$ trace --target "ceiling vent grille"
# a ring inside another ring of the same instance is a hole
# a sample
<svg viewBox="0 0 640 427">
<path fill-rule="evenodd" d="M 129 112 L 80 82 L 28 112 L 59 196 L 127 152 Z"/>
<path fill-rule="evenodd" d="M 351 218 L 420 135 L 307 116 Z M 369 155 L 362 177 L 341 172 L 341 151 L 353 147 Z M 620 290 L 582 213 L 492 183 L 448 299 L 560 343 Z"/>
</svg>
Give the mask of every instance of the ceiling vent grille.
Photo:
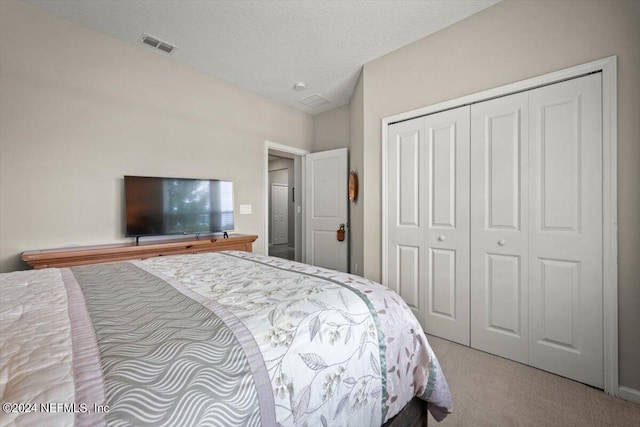
<svg viewBox="0 0 640 427">
<path fill-rule="evenodd" d="M 325 104 L 329 103 L 330 101 L 318 94 L 314 94 L 300 100 L 301 103 L 311 108 L 315 108 Z"/>
<path fill-rule="evenodd" d="M 162 51 L 169 54 L 173 52 L 176 48 L 176 47 L 156 37 L 147 34 L 143 34 L 141 39 L 142 43 Z"/>
</svg>

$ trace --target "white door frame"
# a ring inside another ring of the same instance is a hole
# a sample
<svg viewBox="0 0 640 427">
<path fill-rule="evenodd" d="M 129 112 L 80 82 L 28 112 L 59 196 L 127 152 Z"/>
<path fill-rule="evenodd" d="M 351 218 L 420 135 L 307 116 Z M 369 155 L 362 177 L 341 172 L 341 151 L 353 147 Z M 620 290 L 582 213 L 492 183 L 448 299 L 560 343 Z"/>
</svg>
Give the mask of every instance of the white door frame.
<svg viewBox="0 0 640 427">
<path fill-rule="evenodd" d="M 264 231 L 263 250 L 265 255 L 269 255 L 269 209 L 268 211 L 270 192 L 269 183 L 268 158 L 270 149 L 302 157 L 302 161 L 300 165 L 302 180 L 300 184 L 300 189 L 305 188 L 304 157 L 309 151 L 281 144 L 266 140 L 264 148 L 264 174 L 263 183 L 265 200 L 264 225 Z M 294 208 L 294 229 L 297 233 L 297 226 L 299 221 L 302 221 L 301 227 L 302 231 L 302 240 L 301 249 L 305 247 L 305 239 L 304 232 L 305 228 L 304 215 L 298 215 L 297 210 Z M 299 199 L 304 213 L 305 210 L 304 199 Z M 304 251 L 302 251 L 302 260 L 304 263 Z M 299 249 L 297 243 L 296 245 L 296 253 Z M 297 198 L 302 192 L 299 189 Z"/>
<path fill-rule="evenodd" d="M 603 313 L 604 359 L 604 392 L 619 396 L 618 343 L 618 320 L 617 207 L 617 56 L 610 57 L 480 92 L 384 118 L 381 124 L 382 138 L 382 284 L 388 284 L 388 254 L 386 249 L 388 240 L 387 223 L 388 219 L 387 204 L 388 197 L 387 180 L 388 159 L 386 154 L 388 147 L 388 126 L 392 123 L 442 111 L 555 83 L 587 74 L 597 72 L 602 72 L 603 154 Z"/>
</svg>

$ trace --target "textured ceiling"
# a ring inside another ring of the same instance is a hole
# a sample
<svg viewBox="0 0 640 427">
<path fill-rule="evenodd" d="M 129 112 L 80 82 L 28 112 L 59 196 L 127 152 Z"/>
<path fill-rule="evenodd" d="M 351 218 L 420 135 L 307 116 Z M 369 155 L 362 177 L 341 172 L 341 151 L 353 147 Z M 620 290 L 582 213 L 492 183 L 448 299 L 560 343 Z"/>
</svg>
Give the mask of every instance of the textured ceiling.
<svg viewBox="0 0 640 427">
<path fill-rule="evenodd" d="M 361 67 L 366 63 L 439 30 L 498 2 L 497 0 L 370 1 L 266 1 L 158 0 L 22 0 L 60 17 L 157 53 L 190 67 L 307 113 L 316 114 L 348 103 L 360 73 Z M 142 44 L 140 40 L 144 32 L 179 47 L 169 55 Z M 316 93 L 330 102 L 313 108 L 299 101 Z M 306 83 L 306 90 L 296 92 L 293 87 L 299 80 Z"/>
</svg>

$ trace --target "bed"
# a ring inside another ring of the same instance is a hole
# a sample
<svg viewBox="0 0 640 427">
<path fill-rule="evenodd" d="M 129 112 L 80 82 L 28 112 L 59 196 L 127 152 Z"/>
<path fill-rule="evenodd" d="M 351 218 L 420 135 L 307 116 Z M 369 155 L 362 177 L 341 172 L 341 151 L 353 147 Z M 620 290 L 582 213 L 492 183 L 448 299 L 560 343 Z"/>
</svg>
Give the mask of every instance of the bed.
<svg viewBox="0 0 640 427">
<path fill-rule="evenodd" d="M 385 287 L 360 277 L 282 259 L 238 251 L 228 251 L 149 258 L 142 260 L 0 274 L 0 394 L 3 406 L 0 425 L 128 425 L 173 426 L 180 425 L 243 426 L 378 426 L 398 420 L 408 402 L 423 402 L 437 421 L 451 412 L 452 404 L 446 380 L 417 320 L 399 296 Z"/>
</svg>

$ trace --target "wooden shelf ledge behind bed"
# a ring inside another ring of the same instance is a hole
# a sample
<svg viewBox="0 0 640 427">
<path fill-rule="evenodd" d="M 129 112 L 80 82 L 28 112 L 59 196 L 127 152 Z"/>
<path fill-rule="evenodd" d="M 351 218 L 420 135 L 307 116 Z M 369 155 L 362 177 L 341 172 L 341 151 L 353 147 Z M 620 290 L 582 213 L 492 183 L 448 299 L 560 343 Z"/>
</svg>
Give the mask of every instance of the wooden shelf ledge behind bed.
<svg viewBox="0 0 640 427">
<path fill-rule="evenodd" d="M 230 234 L 229 238 L 215 237 L 188 238 L 173 239 L 136 244 L 132 243 L 89 246 L 80 246 L 55 249 L 26 251 L 22 255 L 22 260 L 34 268 L 39 269 L 53 267 L 65 267 L 137 259 L 142 259 L 157 256 L 196 253 L 227 250 L 236 250 L 252 252 L 252 243 L 259 237 L 256 235 Z"/>
</svg>

